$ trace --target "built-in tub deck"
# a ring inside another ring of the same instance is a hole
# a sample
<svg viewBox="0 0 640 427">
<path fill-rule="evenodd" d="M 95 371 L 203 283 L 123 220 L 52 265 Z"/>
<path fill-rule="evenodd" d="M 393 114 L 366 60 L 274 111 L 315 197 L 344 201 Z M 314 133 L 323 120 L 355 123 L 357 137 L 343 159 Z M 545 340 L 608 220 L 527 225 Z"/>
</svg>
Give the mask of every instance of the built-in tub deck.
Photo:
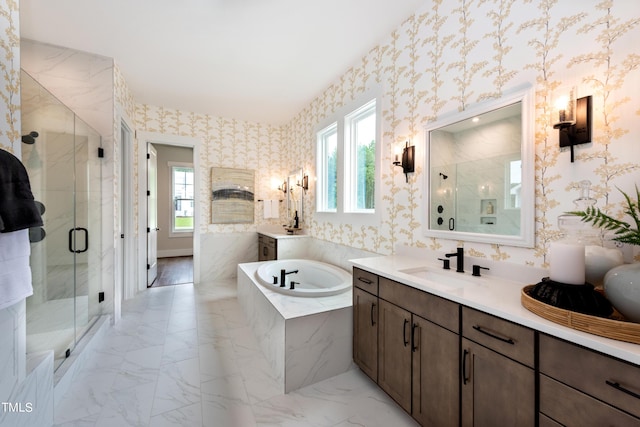
<svg viewBox="0 0 640 427">
<path fill-rule="evenodd" d="M 263 262 L 238 264 L 238 300 L 244 311 L 263 352 L 273 369 L 275 376 L 282 386 L 283 394 L 345 372 L 353 367 L 352 360 L 352 289 L 340 294 L 323 297 L 298 297 L 281 294 L 258 283 L 256 272 Z"/>
</svg>

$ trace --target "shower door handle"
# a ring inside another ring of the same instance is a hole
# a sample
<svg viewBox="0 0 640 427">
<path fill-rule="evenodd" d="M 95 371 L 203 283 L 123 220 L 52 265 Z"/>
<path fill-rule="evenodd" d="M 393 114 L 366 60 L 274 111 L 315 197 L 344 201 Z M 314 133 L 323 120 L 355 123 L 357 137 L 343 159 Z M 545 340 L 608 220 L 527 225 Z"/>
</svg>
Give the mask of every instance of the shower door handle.
<svg viewBox="0 0 640 427">
<path fill-rule="evenodd" d="M 69 247 L 69 251 L 75 253 L 82 253 L 87 251 L 88 249 L 89 242 L 88 241 L 88 231 L 86 228 L 80 227 L 76 227 L 69 230 L 69 239 L 68 243 Z M 75 231 L 78 231 L 76 230 L 84 231 L 84 249 L 80 250 L 75 250 L 74 239 Z"/>
</svg>

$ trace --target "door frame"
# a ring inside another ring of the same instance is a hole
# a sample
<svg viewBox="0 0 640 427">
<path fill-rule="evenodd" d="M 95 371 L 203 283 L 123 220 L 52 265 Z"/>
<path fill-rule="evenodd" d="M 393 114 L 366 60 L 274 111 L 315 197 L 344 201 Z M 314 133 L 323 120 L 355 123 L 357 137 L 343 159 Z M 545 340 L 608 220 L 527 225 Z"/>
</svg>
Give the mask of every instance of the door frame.
<svg viewBox="0 0 640 427">
<path fill-rule="evenodd" d="M 119 155 L 117 161 L 119 168 L 116 172 L 120 182 L 117 191 L 121 193 L 117 202 L 119 207 L 114 223 L 116 256 L 114 260 L 114 322 L 120 321 L 121 302 L 136 295 L 136 268 L 135 255 L 137 251 L 137 243 L 135 235 L 134 220 L 133 214 L 135 205 L 134 194 L 135 159 L 136 155 L 135 148 L 135 128 L 132 121 L 122 109 L 118 107 L 116 118 L 119 125 L 116 140 L 118 144 L 117 151 Z M 121 135 L 124 126 L 129 132 L 129 141 L 122 141 Z M 125 169 L 129 172 L 125 176 L 121 175 Z M 124 238 L 119 237 L 123 233 L 125 234 Z"/>
<path fill-rule="evenodd" d="M 193 243 L 193 274 L 194 286 L 200 283 L 200 235 L 199 231 L 201 214 L 200 209 L 201 204 L 200 189 L 200 154 L 202 147 L 202 142 L 199 138 L 150 132 L 137 132 L 138 148 L 138 243 L 139 249 L 138 254 L 138 292 L 147 289 L 147 272 L 146 268 L 147 260 L 147 235 L 146 231 L 147 225 L 147 161 L 146 156 L 148 143 L 193 148 L 194 194 L 195 199 Z"/>
</svg>

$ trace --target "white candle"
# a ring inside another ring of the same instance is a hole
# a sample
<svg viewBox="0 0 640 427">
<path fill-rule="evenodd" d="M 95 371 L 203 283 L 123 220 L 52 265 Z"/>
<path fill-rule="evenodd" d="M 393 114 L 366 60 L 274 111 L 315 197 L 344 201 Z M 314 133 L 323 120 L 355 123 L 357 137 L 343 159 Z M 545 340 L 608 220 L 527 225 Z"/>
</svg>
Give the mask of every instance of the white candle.
<svg viewBox="0 0 640 427">
<path fill-rule="evenodd" d="M 581 285 L 585 284 L 585 249 L 584 245 L 558 242 L 552 242 L 549 248 L 550 279 L 564 284 Z"/>
</svg>

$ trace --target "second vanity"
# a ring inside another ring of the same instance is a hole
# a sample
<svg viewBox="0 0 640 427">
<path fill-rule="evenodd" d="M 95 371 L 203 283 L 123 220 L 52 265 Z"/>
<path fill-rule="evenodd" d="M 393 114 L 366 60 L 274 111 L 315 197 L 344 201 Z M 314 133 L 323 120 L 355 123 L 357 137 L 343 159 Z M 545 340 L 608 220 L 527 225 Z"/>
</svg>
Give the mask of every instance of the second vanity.
<svg viewBox="0 0 640 427">
<path fill-rule="evenodd" d="M 527 283 L 503 278 L 482 270 L 482 277 L 471 276 L 472 267 L 469 261 L 464 274 L 442 269 L 441 265 L 425 263 L 424 259 L 401 256 L 386 256 L 353 260 L 353 355 L 355 363 L 421 425 L 507 425 L 530 426 L 591 425 L 640 426 L 640 345 L 617 341 L 578 331 L 553 323 L 526 310 L 520 303 L 521 290 Z"/>
<path fill-rule="evenodd" d="M 261 231 L 258 234 L 258 247 L 259 251 L 258 258 L 259 261 L 265 261 L 281 259 L 295 258 L 305 251 L 305 240 L 309 236 L 300 234 L 289 234 L 273 232 Z"/>
</svg>

